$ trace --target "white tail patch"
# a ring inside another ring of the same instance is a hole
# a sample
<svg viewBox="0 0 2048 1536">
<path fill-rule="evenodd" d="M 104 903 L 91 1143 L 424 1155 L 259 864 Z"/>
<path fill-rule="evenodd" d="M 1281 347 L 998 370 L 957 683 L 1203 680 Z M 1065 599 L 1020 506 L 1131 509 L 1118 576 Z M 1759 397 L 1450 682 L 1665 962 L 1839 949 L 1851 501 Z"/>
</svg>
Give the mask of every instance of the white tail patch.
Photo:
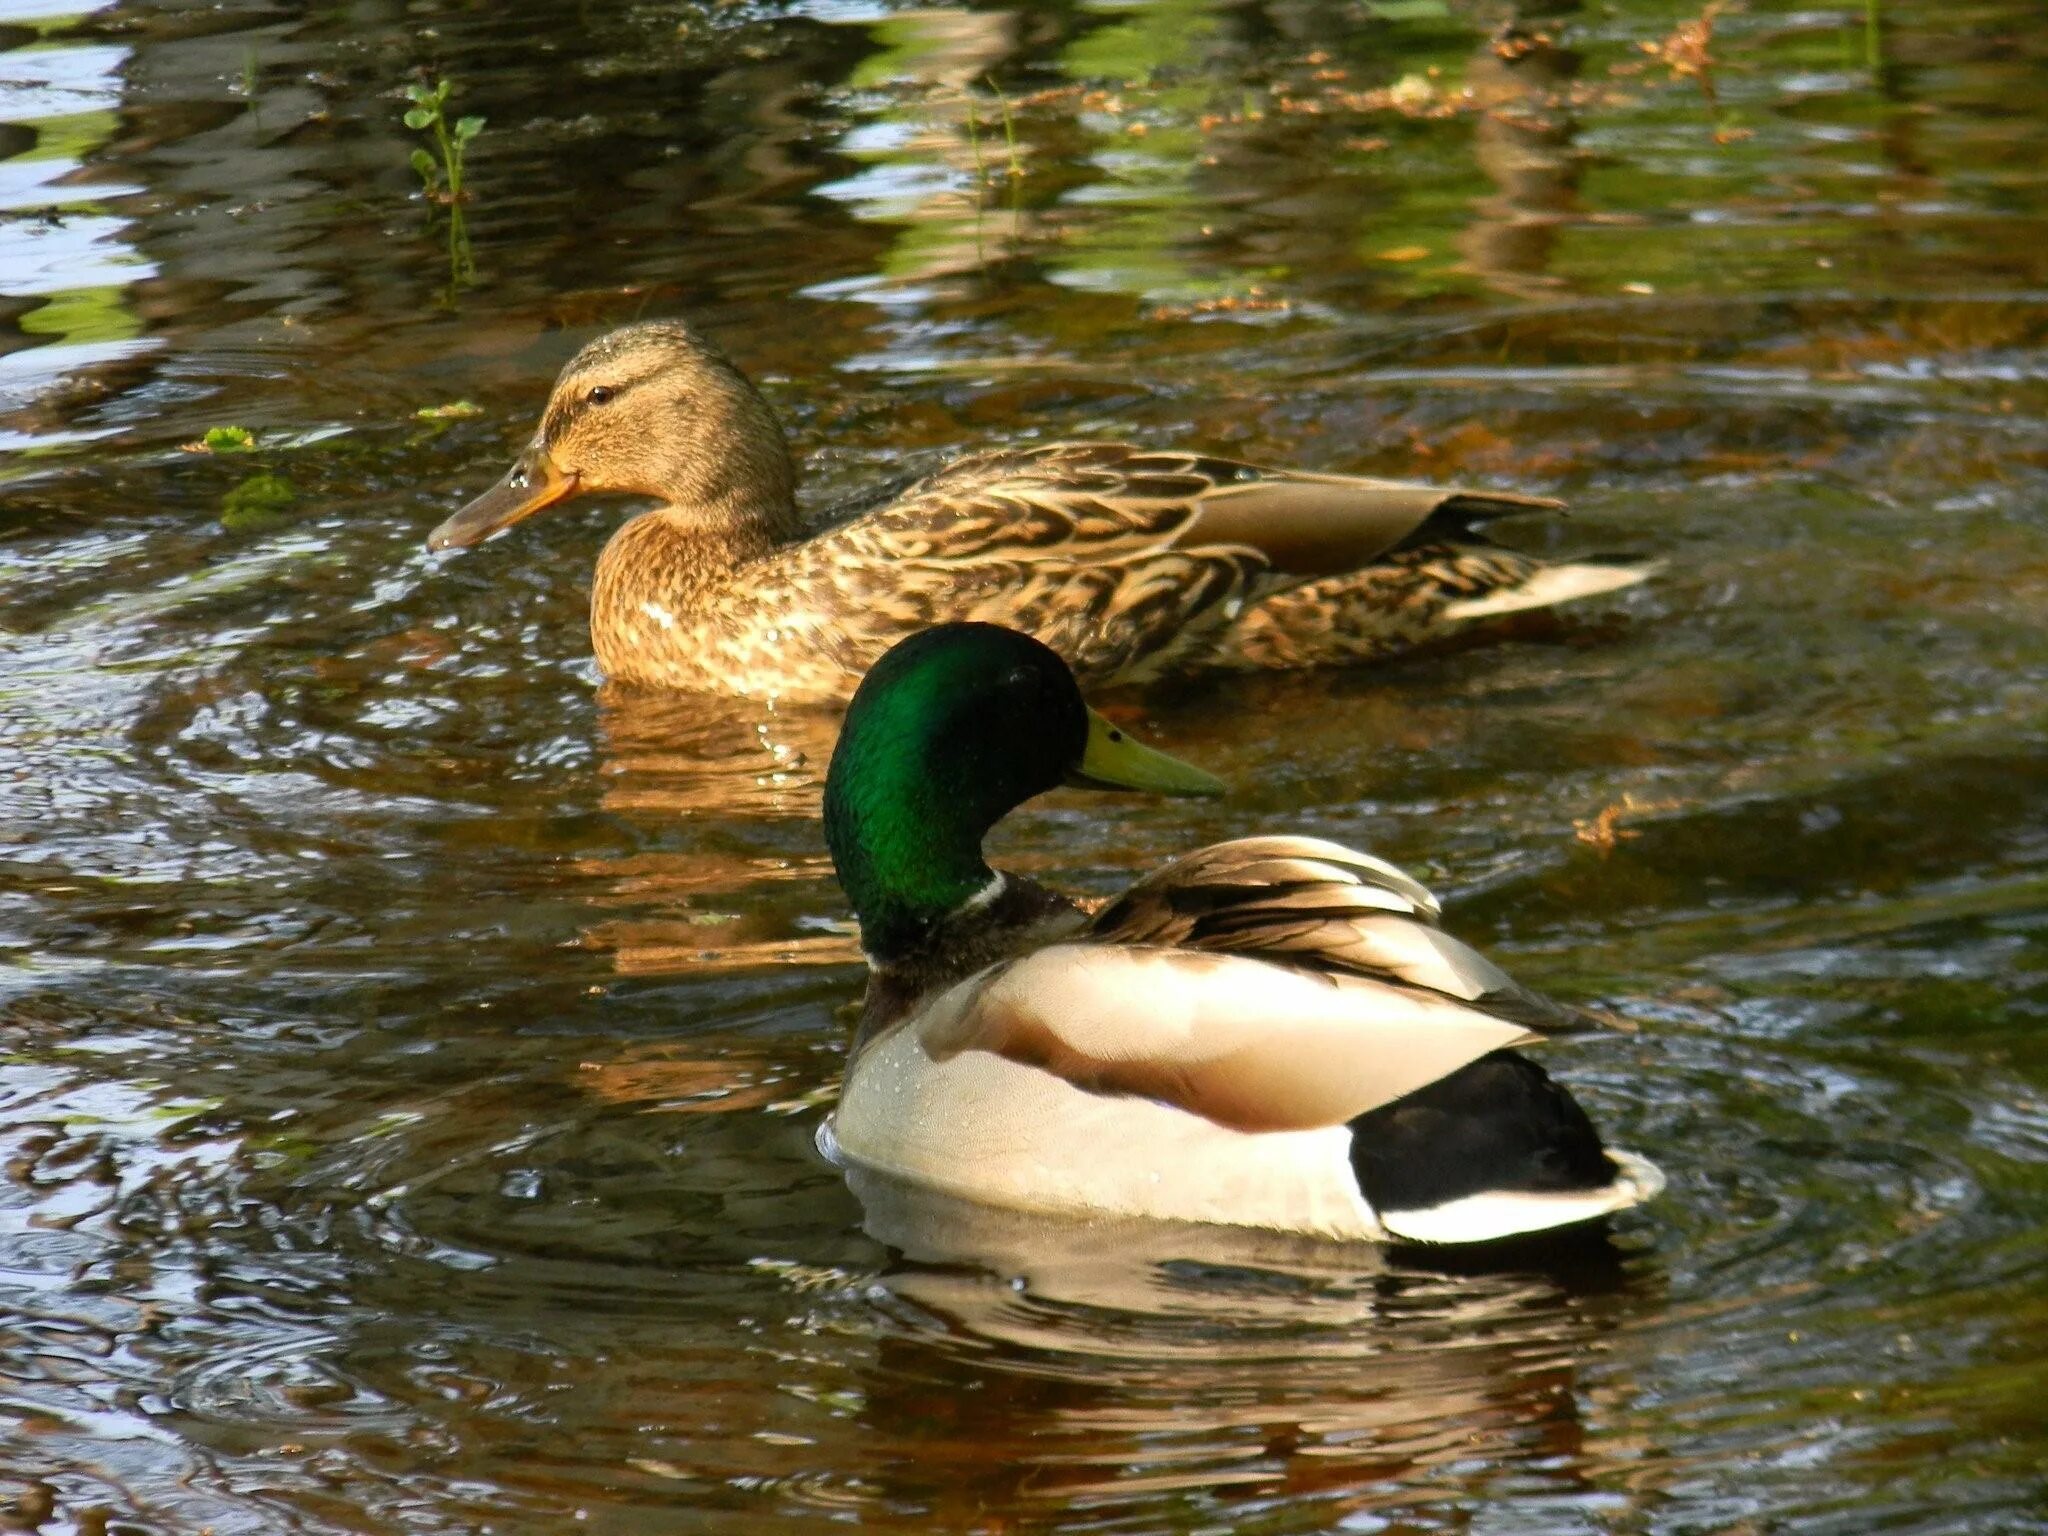
<svg viewBox="0 0 2048 1536">
<path fill-rule="evenodd" d="M 1630 565 L 1588 563 L 1547 565 L 1537 568 L 1525 581 L 1480 596 L 1452 602 L 1441 611 L 1445 620 L 1470 620 L 1559 605 L 1631 587 L 1661 572 L 1661 561 Z"/>
<path fill-rule="evenodd" d="M 1417 1242 L 1439 1244 L 1480 1242 L 1531 1234 L 1586 1221 L 1646 1202 L 1662 1191 L 1666 1183 L 1664 1174 L 1641 1156 L 1610 1148 L 1607 1154 L 1617 1167 L 1615 1178 L 1601 1189 L 1557 1192 L 1505 1191 L 1482 1192 L 1423 1209 L 1378 1212 L 1382 1225 L 1394 1236 Z"/>
</svg>

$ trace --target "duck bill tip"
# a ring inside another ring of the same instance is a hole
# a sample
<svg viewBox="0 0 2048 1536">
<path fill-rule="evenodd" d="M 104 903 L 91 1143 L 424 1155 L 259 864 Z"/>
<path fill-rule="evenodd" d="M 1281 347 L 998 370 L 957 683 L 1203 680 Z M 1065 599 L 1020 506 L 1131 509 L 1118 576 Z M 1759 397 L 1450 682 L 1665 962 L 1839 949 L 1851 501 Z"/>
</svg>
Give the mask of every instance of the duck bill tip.
<svg viewBox="0 0 2048 1536">
<path fill-rule="evenodd" d="M 541 510 L 575 494 L 576 476 L 563 474 L 543 452 L 530 452 L 521 457 L 500 481 L 436 526 L 425 539 L 428 552 L 437 553 L 471 548 Z"/>
</svg>

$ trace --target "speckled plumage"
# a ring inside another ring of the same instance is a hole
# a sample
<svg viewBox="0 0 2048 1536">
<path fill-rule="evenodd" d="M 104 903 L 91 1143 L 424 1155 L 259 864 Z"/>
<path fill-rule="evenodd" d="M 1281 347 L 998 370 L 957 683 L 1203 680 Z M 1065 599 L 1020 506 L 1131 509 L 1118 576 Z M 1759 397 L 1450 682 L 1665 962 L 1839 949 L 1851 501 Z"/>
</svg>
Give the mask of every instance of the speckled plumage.
<svg viewBox="0 0 2048 1536">
<path fill-rule="evenodd" d="M 945 619 L 999 622 L 1036 635 L 1070 662 L 1085 688 L 1146 681 L 1174 672 L 1307 667 L 1372 659 L 1446 633 L 1461 601 L 1516 589 L 1539 573 L 1592 572 L 1545 602 L 1631 584 L 1645 573 L 1634 565 L 1552 566 L 1483 540 L 1473 525 L 1498 515 L 1556 508 L 1545 498 L 1255 467 L 1222 458 L 1104 443 L 1062 443 L 973 454 L 806 538 L 794 505 L 795 473 L 773 414 L 735 367 L 685 324 L 666 320 L 627 328 L 590 343 L 561 373 L 535 437 L 507 480 L 435 531 L 432 548 L 471 544 L 542 506 L 588 491 L 617 491 L 659 496 L 663 505 L 626 523 L 603 550 L 592 589 L 591 630 L 599 667 L 619 683 L 759 696 L 843 699 L 882 652 L 907 633 Z"/>
</svg>

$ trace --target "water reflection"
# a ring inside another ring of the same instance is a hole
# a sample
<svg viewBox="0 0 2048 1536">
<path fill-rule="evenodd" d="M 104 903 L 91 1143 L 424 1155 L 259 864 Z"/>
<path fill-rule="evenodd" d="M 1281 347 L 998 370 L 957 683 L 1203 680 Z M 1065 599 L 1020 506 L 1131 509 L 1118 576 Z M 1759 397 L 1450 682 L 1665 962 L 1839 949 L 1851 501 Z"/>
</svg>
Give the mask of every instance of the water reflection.
<svg viewBox="0 0 2048 1536">
<path fill-rule="evenodd" d="M 0 365 L 0 423 L 14 423 L 14 430 L 0 429 L 0 450 L 80 442 L 97 434 L 72 428 L 60 412 L 35 410 L 35 402 L 64 377 L 149 350 L 130 290 L 155 270 L 132 249 L 129 222 L 109 210 L 107 202 L 141 190 L 87 172 L 87 162 L 115 136 L 122 72 L 131 59 L 127 47 L 63 39 L 87 15 L 67 6 L 16 3 L 0 9 L 0 25 L 19 24 L 27 37 L 7 39 L 0 57 L 0 287 L 0 322 L 28 345 L 0 347 L 9 356 Z"/>
<path fill-rule="evenodd" d="M 610 953 L 621 974 L 747 969 L 766 965 L 858 962 L 858 936 L 846 922 L 822 923 L 805 916 L 832 869 L 815 836 L 824 773 L 836 735 L 837 713 L 722 698 L 655 693 L 607 685 L 602 691 L 603 807 L 643 830 L 632 854 L 587 862 L 582 871 L 608 882 L 605 904 L 629 912 L 586 929 L 585 943 Z M 709 816 L 721 830 L 706 838 L 692 833 Z"/>
<path fill-rule="evenodd" d="M 812 287 L 817 297 L 870 296 L 892 304 L 932 296 L 931 281 L 979 273 L 1025 244 L 1028 230 L 1018 201 L 1027 168 L 1007 103 L 987 85 L 1015 48 L 1018 23 L 1012 12 L 902 11 L 870 25 L 876 48 L 849 77 L 848 89 L 883 93 L 880 108 L 841 137 L 839 151 L 864 168 L 853 176 L 820 184 L 816 193 L 846 203 L 859 218 L 904 227 L 875 274 Z"/>
<path fill-rule="evenodd" d="M 1473 159 L 1498 191 L 1474 204 L 1475 218 L 1457 242 L 1462 258 L 1497 291 L 1524 300 L 1544 298 L 1563 283 L 1550 269 L 1553 250 L 1564 226 L 1579 209 L 1579 185 L 1587 156 L 1573 142 L 1577 122 L 1569 88 L 1584 66 L 1584 54 L 1558 42 L 1579 9 L 1574 3 L 1522 7 L 1513 22 L 1499 30 L 1474 56 L 1466 80 L 1484 108 L 1474 127 Z"/>
<path fill-rule="evenodd" d="M 43 1531 L 756 1531 L 838 1518 L 879 1530 L 1720 1530 L 1895 1525 L 2005 1536 L 2038 1504 L 2048 1101 L 2042 932 L 2048 370 L 2040 28 L 2022 3 L 1722 9 L 1711 101 L 1660 52 L 1697 7 L 1255 5 L 647 7 L 297 10 L 0 6 L 0 390 L 0 1304 L 7 1309 L 0 1504 Z M 1097 894 L 1182 847 L 1266 827 L 1352 840 L 1419 870 L 1516 974 L 1640 1026 L 1556 1063 L 1603 1124 L 1672 1165 L 1671 1194 L 1619 1239 L 1619 1275 L 1449 1275 L 1364 1257 L 1016 1244 L 961 1256 L 885 1247 L 809 1137 L 835 1082 L 860 970 L 815 823 L 832 722 L 615 696 L 591 676 L 581 582 L 613 520 L 589 516 L 448 567 L 418 556 L 419 535 L 494 475 L 575 341 L 642 312 L 701 314 L 773 395 L 823 505 L 944 451 L 1059 434 L 1126 436 L 1369 473 L 1486 478 L 1572 498 L 1569 546 L 1663 554 L 1668 575 L 1603 615 L 1368 674 L 1234 681 L 1126 702 L 1139 726 L 1239 786 L 1219 807 L 1046 800 L 1004 827 L 1003 862 Z M 470 155 L 479 286 L 438 310 L 446 260 L 414 199 L 396 90 L 433 70 L 491 123 Z M 222 424 L 250 430 L 248 453 L 182 452 Z M 289 482 L 289 501 L 231 500 L 262 476 Z"/>
<path fill-rule="evenodd" d="M 1609 1239 L 1584 1235 L 1574 1245 L 1473 1275 L 1435 1273 L 1426 1258 L 1294 1242 L 1276 1236 L 1124 1223 L 1085 1225 L 987 1212 L 856 1176 L 869 1230 L 907 1256 L 881 1278 L 913 1326 L 887 1335 L 862 1418 L 884 1436 L 913 1438 L 920 1451 L 900 1472 L 942 1519 L 991 1505 L 1060 1503 L 1130 1517 L 1159 1495 L 1207 1492 L 1237 1503 L 1271 1498 L 1304 1501 L 1327 1523 L 1398 1500 L 1402 1486 L 1442 1480 L 1447 1494 L 1502 1457 L 1550 1466 L 1553 1492 L 1591 1489 L 1605 1477 L 1580 1420 L 1589 1398 L 1579 1367 L 1630 1314 L 1652 1304 L 1657 1287 L 1644 1273 L 1628 1278 Z M 971 1380 L 1003 1372 L 1005 1391 L 936 1393 L 924 1384 L 966 1370 Z M 1000 1458 L 976 1453 L 989 1444 L 1025 1448 Z"/>
</svg>

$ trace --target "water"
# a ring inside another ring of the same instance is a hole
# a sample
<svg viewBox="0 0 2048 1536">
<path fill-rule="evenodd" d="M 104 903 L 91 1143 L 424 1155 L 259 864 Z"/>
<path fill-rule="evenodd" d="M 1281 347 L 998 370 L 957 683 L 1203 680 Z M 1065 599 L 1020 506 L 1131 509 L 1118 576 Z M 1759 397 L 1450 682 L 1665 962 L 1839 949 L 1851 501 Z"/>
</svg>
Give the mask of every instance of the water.
<svg viewBox="0 0 2048 1536">
<path fill-rule="evenodd" d="M 1700 76 L 1673 5 L 1109 5 L 941 11 L 870 3 L 284 7 L 0 0 L 0 1212 L 0 1480 L 14 1525 L 47 1533 L 903 1530 L 1114 1532 L 2006 1532 L 2046 1529 L 2047 907 L 2048 44 L 2021 0 L 1725 10 Z M 861 973 L 815 820 L 832 719 L 608 694 L 589 667 L 584 586 L 617 509 L 552 515 L 461 559 L 429 559 L 424 532 L 503 469 L 562 358 L 612 322 L 693 313 L 765 382 L 822 502 L 964 445 L 1106 433 L 1328 468 L 1484 480 L 1571 498 L 1571 520 L 1517 531 L 1534 546 L 1659 552 L 1668 574 L 1626 599 L 1371 672 L 1177 689 L 1120 704 L 1150 736 L 1241 786 L 1216 806 L 1056 795 L 1005 825 L 1003 861 L 1093 893 L 1198 840 L 1283 827 L 1352 840 L 1412 867 L 1517 975 L 1637 1026 L 1554 1058 L 1601 1124 L 1674 1174 L 1601 1266 L 1482 1273 L 1200 1233 L 875 1228 L 809 1138 L 833 1091 Z M 437 74 L 489 125 L 469 150 L 471 285 L 417 192 L 399 89 Z M 226 425 L 253 433 L 253 452 L 188 450 Z"/>
</svg>

